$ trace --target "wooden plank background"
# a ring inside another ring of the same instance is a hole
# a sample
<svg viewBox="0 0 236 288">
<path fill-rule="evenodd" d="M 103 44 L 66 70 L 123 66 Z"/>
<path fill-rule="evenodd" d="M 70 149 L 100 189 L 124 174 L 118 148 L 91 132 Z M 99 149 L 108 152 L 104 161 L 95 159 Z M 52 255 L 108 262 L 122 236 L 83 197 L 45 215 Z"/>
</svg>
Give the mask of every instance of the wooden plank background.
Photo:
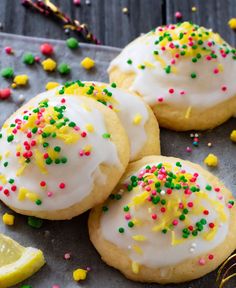
<svg viewBox="0 0 236 288">
<path fill-rule="evenodd" d="M 86 5 L 85 0 L 81 0 L 81 6 L 77 7 L 73 4 L 73 0 L 53 0 L 54 3 L 59 6 L 70 16 L 88 24 L 91 29 L 98 38 L 106 45 L 122 47 L 140 34 L 150 30 L 157 25 L 176 22 L 175 15 L 175 11 L 180 11 L 183 16 L 183 20 L 192 20 L 197 24 L 204 25 L 217 31 L 232 45 L 236 46 L 236 33 L 229 28 L 227 24 L 229 19 L 236 16 L 236 0 L 91 0 L 91 5 Z M 68 37 L 59 24 L 51 19 L 35 13 L 25 8 L 20 4 L 20 0 L 0 0 L 0 21 L 3 25 L 3 31 L 9 33 L 21 34 L 31 36 L 45 37 L 61 39 L 65 39 Z M 128 16 L 121 12 L 123 7 L 127 7 L 129 11 Z M 194 5 L 198 9 L 195 13 L 191 9 Z"/>
</svg>

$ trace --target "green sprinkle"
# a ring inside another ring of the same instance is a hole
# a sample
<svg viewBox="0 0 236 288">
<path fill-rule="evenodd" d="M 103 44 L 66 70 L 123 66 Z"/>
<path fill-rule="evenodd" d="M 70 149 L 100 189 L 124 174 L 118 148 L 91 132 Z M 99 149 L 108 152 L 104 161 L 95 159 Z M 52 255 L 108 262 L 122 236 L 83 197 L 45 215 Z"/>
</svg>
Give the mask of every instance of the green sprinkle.
<svg viewBox="0 0 236 288">
<path fill-rule="evenodd" d="M 4 162 L 3 164 L 5 168 L 6 167 L 8 166 L 8 162 Z"/>
<path fill-rule="evenodd" d="M 105 133 L 101 136 L 104 136 L 102 137 L 106 139 L 111 137 L 112 136 L 108 133 Z"/>
<path fill-rule="evenodd" d="M 196 73 L 191 73 L 191 78 L 193 79 L 197 77 Z"/>
<path fill-rule="evenodd" d="M 1 70 L 1 76 L 4 78 L 8 79 L 13 77 L 14 75 L 14 70 L 12 68 L 8 67 Z"/>
<path fill-rule="evenodd" d="M 107 212 L 109 210 L 107 206 L 103 206 L 102 209 L 103 212 Z"/>
<path fill-rule="evenodd" d="M 29 53 L 25 53 L 23 56 L 22 60 L 24 61 L 22 62 L 28 65 L 33 65 L 35 62 L 35 58 L 33 54 Z"/>
<path fill-rule="evenodd" d="M 77 49 L 79 47 L 79 43 L 76 38 L 72 37 L 68 39 L 67 38 L 66 43 L 68 48 L 73 49 Z"/>
<path fill-rule="evenodd" d="M 197 236 L 198 235 L 198 231 L 196 230 L 195 229 L 192 233 L 193 236 Z"/>
<path fill-rule="evenodd" d="M 165 205 L 166 204 L 166 200 L 164 199 L 162 199 L 161 202 L 162 205 Z"/>
<path fill-rule="evenodd" d="M 209 191 L 213 190 L 211 189 L 213 188 L 209 185 L 206 185 L 205 189 Z"/>
<path fill-rule="evenodd" d="M 192 58 L 192 62 L 195 63 L 197 62 L 197 58 Z"/>
<path fill-rule="evenodd" d="M 123 210 L 126 212 L 130 211 L 129 210 L 129 207 L 128 206 L 124 206 Z"/>
<path fill-rule="evenodd" d="M 49 146 L 49 143 L 45 142 L 44 141 L 43 146 L 45 148 Z"/>
<path fill-rule="evenodd" d="M 127 64 L 131 65 L 132 64 L 132 60 L 130 59 L 128 59 L 127 62 Z"/>
<path fill-rule="evenodd" d="M 184 208 L 183 211 L 184 214 L 188 214 L 188 212 L 189 212 L 187 208 Z"/>
<path fill-rule="evenodd" d="M 168 65 L 165 69 L 164 67 L 164 69 L 167 74 L 171 73 L 171 66 Z"/>
<path fill-rule="evenodd" d="M 50 119 L 50 124 L 53 124 L 51 125 L 55 124 L 56 121 L 54 119 Z"/>
<path fill-rule="evenodd" d="M 131 221 L 130 222 L 129 220 L 128 225 L 131 229 L 134 225 L 135 224 Z"/>
<path fill-rule="evenodd" d="M 154 55 L 158 55 L 159 53 L 159 52 L 155 50 L 153 53 Z"/>
<path fill-rule="evenodd" d="M 32 134 L 33 132 L 34 134 L 38 131 L 38 127 L 33 127 L 35 128 L 32 128 L 31 132 L 32 130 Z"/>
<path fill-rule="evenodd" d="M 41 228 L 43 224 L 43 220 L 32 216 L 29 216 L 27 221 L 28 225 L 32 227 L 32 228 L 36 228 L 37 229 Z"/>
<path fill-rule="evenodd" d="M 186 215 L 182 214 L 179 216 L 179 220 L 184 221 L 185 220 L 185 216 Z"/>
<path fill-rule="evenodd" d="M 162 232 L 164 234 L 168 233 L 167 232 L 167 229 L 163 229 Z"/>
<path fill-rule="evenodd" d="M 176 166 L 178 167 L 182 167 L 182 164 L 180 162 L 176 162 Z"/>
<path fill-rule="evenodd" d="M 41 205 L 42 203 L 43 202 L 39 199 L 38 198 L 35 202 L 36 205 Z"/>
<path fill-rule="evenodd" d="M 45 162 L 46 162 L 47 165 L 49 165 L 53 162 L 51 158 L 49 157 L 48 157 Z"/>
<path fill-rule="evenodd" d="M 14 135 L 9 135 L 7 138 L 8 143 L 9 142 L 12 142 L 14 139 Z"/>
<path fill-rule="evenodd" d="M 203 225 L 207 224 L 206 218 L 205 220 L 204 218 L 200 220 L 200 223 Z"/>
<path fill-rule="evenodd" d="M 54 149 L 55 152 L 60 152 L 61 151 L 61 147 L 57 146 L 55 146 Z"/>
<path fill-rule="evenodd" d="M 62 157 L 61 159 L 61 163 L 65 164 L 66 162 L 67 164 L 67 158 L 66 157 Z"/>
<path fill-rule="evenodd" d="M 116 88 L 117 87 L 116 83 L 113 82 L 111 85 L 112 88 Z"/>
<path fill-rule="evenodd" d="M 124 231 L 125 231 L 123 227 L 121 227 L 118 229 L 119 233 L 124 233 Z"/>
<path fill-rule="evenodd" d="M 58 67 L 57 69 L 60 74 L 62 75 L 66 75 L 70 73 L 71 69 L 69 65 L 65 63 L 61 63 Z"/>
<path fill-rule="evenodd" d="M 119 194 L 115 194 L 115 199 L 117 200 L 119 200 L 123 197 Z"/>
<path fill-rule="evenodd" d="M 60 164 L 61 160 L 59 159 L 55 159 L 54 163 L 55 161 L 55 164 Z"/>
</svg>

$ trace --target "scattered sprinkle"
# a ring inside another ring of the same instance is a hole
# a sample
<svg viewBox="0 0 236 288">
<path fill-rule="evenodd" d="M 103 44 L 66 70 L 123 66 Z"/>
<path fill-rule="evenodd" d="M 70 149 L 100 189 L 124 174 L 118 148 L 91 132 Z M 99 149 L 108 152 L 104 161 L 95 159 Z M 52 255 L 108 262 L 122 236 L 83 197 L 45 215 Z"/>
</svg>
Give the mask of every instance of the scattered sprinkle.
<svg viewBox="0 0 236 288">
<path fill-rule="evenodd" d="M 57 82 L 48 82 L 45 87 L 47 89 L 45 90 L 50 90 L 55 88 L 59 86 L 60 84 Z"/>
<path fill-rule="evenodd" d="M 14 76 L 14 72 L 13 68 L 9 67 L 7 67 L 1 70 L 1 76 L 7 79 L 12 78 Z"/>
<path fill-rule="evenodd" d="M 53 59 L 49 58 L 47 59 L 43 61 L 42 61 L 41 65 L 42 64 L 44 70 L 47 71 L 51 72 L 54 71 L 57 65 L 57 64 Z"/>
<path fill-rule="evenodd" d="M 0 89 L 0 99 L 3 100 L 9 98 L 11 95 L 11 90 L 8 88 L 3 88 L 5 89 Z"/>
<path fill-rule="evenodd" d="M 6 213 L 2 216 L 2 220 L 4 224 L 10 226 L 14 225 L 15 216 L 7 213 Z"/>
<path fill-rule="evenodd" d="M 236 29 L 236 18 L 231 18 L 228 22 L 229 27 L 234 30 Z"/>
<path fill-rule="evenodd" d="M 68 39 L 67 38 L 66 43 L 68 48 L 73 49 L 77 49 L 79 47 L 79 43 L 77 39 L 73 37 L 72 37 Z"/>
<path fill-rule="evenodd" d="M 207 166 L 212 167 L 216 167 L 218 164 L 218 157 L 215 155 L 211 153 L 204 159 L 204 162 Z"/>
<path fill-rule="evenodd" d="M 58 67 L 58 72 L 62 75 L 66 75 L 70 73 L 71 69 L 69 65 L 65 63 L 61 63 Z"/>
<path fill-rule="evenodd" d="M 24 53 L 23 58 L 22 57 L 23 63 L 24 63 L 28 65 L 33 65 L 35 62 L 35 58 L 33 54 L 29 53 Z"/>
<path fill-rule="evenodd" d="M 23 75 L 18 75 L 14 77 L 13 81 L 13 85 L 14 84 L 17 86 L 23 86 L 27 85 L 28 81 L 28 76 L 25 74 L 21 74 Z M 11 87 L 15 88 L 14 86 Z"/>
<path fill-rule="evenodd" d="M 40 50 L 42 54 L 46 56 L 50 56 L 54 53 L 54 49 L 52 45 L 48 43 L 44 43 L 40 46 Z"/>
<path fill-rule="evenodd" d="M 236 130 L 233 130 L 230 135 L 230 137 L 231 141 L 236 142 Z"/>
<path fill-rule="evenodd" d="M 88 57 L 87 57 L 83 59 L 80 64 L 81 64 L 81 66 L 87 70 L 89 70 L 95 66 L 95 61 L 92 59 Z"/>
<path fill-rule="evenodd" d="M 83 269 L 79 269 L 81 268 L 74 270 L 73 273 L 73 277 L 74 281 L 78 281 L 76 282 L 83 280 L 85 280 L 87 276 L 88 271 Z"/>
<path fill-rule="evenodd" d="M 27 222 L 28 225 L 33 228 L 37 229 L 41 228 L 43 224 L 43 220 L 32 216 L 29 216 Z"/>
</svg>

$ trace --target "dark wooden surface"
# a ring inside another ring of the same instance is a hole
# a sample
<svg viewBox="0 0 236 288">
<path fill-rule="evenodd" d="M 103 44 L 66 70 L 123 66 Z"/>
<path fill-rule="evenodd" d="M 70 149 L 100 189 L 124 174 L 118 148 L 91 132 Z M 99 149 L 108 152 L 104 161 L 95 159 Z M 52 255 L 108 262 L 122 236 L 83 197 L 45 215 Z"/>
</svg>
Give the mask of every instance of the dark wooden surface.
<svg viewBox="0 0 236 288">
<path fill-rule="evenodd" d="M 227 23 L 229 19 L 236 16 L 236 0 L 91 0 L 91 5 L 86 5 L 85 0 L 81 0 L 81 6 L 78 7 L 73 4 L 73 0 L 51 0 L 70 16 L 88 24 L 91 29 L 103 44 L 113 46 L 122 47 L 136 37 L 141 33 L 146 32 L 161 24 L 172 23 L 176 23 L 175 12 L 180 11 L 183 16 L 183 20 L 191 20 L 200 25 L 204 25 L 217 31 L 232 45 L 236 46 L 236 33 L 229 28 Z M 21 34 L 25 35 L 61 39 L 65 39 L 68 37 L 64 32 L 61 25 L 51 19 L 35 13 L 26 9 L 20 4 L 20 0 L 0 0 L 0 21 L 3 25 L 3 31 L 9 33 Z M 121 12 L 123 7 L 127 7 L 129 11 L 128 15 Z M 191 9 L 194 5 L 198 9 L 195 13 Z"/>
</svg>

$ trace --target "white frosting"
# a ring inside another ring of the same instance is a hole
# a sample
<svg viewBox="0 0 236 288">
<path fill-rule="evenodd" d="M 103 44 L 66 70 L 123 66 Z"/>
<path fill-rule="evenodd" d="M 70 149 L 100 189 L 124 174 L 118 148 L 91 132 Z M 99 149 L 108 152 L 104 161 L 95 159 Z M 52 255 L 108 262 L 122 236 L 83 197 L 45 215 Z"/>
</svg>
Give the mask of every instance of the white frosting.
<svg viewBox="0 0 236 288">
<path fill-rule="evenodd" d="M 131 161 L 135 159 L 146 143 L 147 139 L 147 134 L 145 129 L 145 125 L 149 119 L 149 115 L 148 110 L 143 100 L 136 96 L 131 93 L 126 92 L 120 89 L 111 87 L 109 85 L 97 82 L 83 82 L 83 83 L 97 87 L 105 87 L 112 93 L 111 102 L 107 97 L 107 106 L 112 105 L 125 129 L 129 139 L 131 151 L 130 152 L 130 159 Z M 78 96 L 80 92 L 75 89 L 72 93 Z M 135 124 L 134 121 L 136 117 L 140 117 L 140 121 Z M 83 96 L 88 96 L 87 94 L 81 94 Z M 91 97 L 94 95 L 88 95 Z"/>
<path fill-rule="evenodd" d="M 117 101 L 114 103 L 114 107 L 116 110 L 118 116 L 123 126 L 127 133 L 130 143 L 131 148 L 130 155 L 130 159 L 131 161 L 135 159 L 146 143 L 147 139 L 147 133 L 146 135 L 145 125 L 149 118 L 148 110 L 144 102 L 140 98 L 136 96 L 131 93 L 126 92 L 117 88 L 108 87 L 109 91 L 113 92 L 112 93 L 112 97 Z M 141 120 L 139 124 L 134 124 L 134 120 L 137 115 L 141 115 Z M 97 86 L 100 83 L 95 82 Z"/>
<path fill-rule="evenodd" d="M 222 47 L 223 41 L 218 39 L 218 35 L 211 32 L 211 30 L 200 30 L 203 31 L 209 31 L 210 35 L 204 42 L 202 46 L 215 52 L 217 59 L 205 60 L 207 55 L 203 55 L 195 64 L 190 60 L 196 55 L 182 56 L 176 58 L 172 53 L 172 49 L 161 50 L 162 46 L 168 47 L 169 43 L 165 44 L 154 44 L 161 34 L 158 27 L 155 32 L 151 32 L 137 39 L 124 48 L 122 52 L 112 61 L 109 67 L 108 72 L 117 66 L 123 73 L 135 72 L 134 82 L 130 85 L 130 90 L 136 92 L 142 96 L 146 102 L 152 106 L 163 103 L 169 104 L 182 107 L 190 107 L 201 109 L 212 107 L 235 96 L 236 92 L 236 84 L 235 80 L 236 68 L 236 60 L 232 59 L 233 54 L 229 53 L 226 57 L 222 57 L 220 51 L 221 47 L 232 49 L 228 44 Z M 190 31 L 189 27 L 180 26 L 175 29 L 176 35 Z M 173 44 L 184 45 L 189 43 L 181 43 L 177 38 L 172 41 Z M 167 74 L 164 68 L 170 65 L 173 72 Z M 197 77 L 192 80 L 191 73 L 196 73 Z M 208 43 L 214 41 L 216 44 L 209 47 Z M 157 56 L 152 53 L 157 50 L 160 55 Z M 140 69 L 139 65 L 145 65 L 146 69 Z M 126 62 L 130 59 L 133 61 L 131 65 Z M 214 69 L 219 69 L 219 73 L 214 73 Z M 174 93 L 169 93 L 169 89 L 174 89 Z M 197 44 L 197 40 L 193 40 L 193 44 Z M 222 87 L 228 88 L 223 92 Z M 157 100 L 163 98 L 162 102 Z M 173 59 L 175 63 L 172 64 Z"/>
<path fill-rule="evenodd" d="M 155 206 L 148 203 L 138 204 L 130 207 L 129 213 L 132 215 L 132 219 L 142 220 L 140 224 L 135 225 L 131 228 L 128 227 L 128 222 L 125 218 L 124 206 L 130 205 L 135 196 L 142 194 L 145 190 L 139 186 L 130 192 L 119 192 L 123 197 L 119 200 L 113 200 L 108 203 L 108 211 L 103 213 L 101 217 L 101 231 L 103 238 L 114 244 L 125 251 L 132 261 L 153 268 L 159 268 L 180 263 L 185 260 L 193 258 L 204 253 L 209 252 L 223 242 L 228 232 L 229 214 L 224 197 L 219 201 L 219 194 L 214 191 L 208 191 L 205 188 L 208 183 L 202 175 L 200 174 L 196 183 L 201 186 L 201 190 L 206 191 L 210 199 L 217 202 L 219 206 L 214 205 L 204 198 L 195 206 L 200 207 L 202 206 L 209 211 L 209 215 L 204 215 L 201 213 L 198 215 L 191 214 L 191 208 L 189 208 L 189 213 L 186 217 L 186 221 L 190 221 L 192 225 L 204 217 L 208 223 L 212 222 L 217 223 L 217 231 L 212 240 L 205 240 L 203 235 L 210 230 L 207 223 L 205 230 L 199 233 L 196 237 L 192 236 L 177 244 L 172 245 L 172 232 L 169 230 L 167 234 L 163 234 L 162 231 L 151 231 L 154 226 L 160 224 L 159 220 L 161 220 L 160 205 Z M 185 221 L 179 221 L 178 225 L 174 227 L 175 237 L 182 240 L 182 230 L 186 225 Z M 164 199 L 168 200 L 175 193 L 179 193 L 179 202 L 184 201 L 184 194 L 183 190 L 173 190 L 172 195 L 167 195 Z M 199 192 L 195 192 L 188 196 L 187 201 L 195 202 L 198 198 Z M 182 168 L 188 173 L 195 174 L 193 168 L 187 165 L 182 163 Z M 217 210 L 221 208 L 227 219 L 222 224 Z M 135 235 L 141 235 L 145 237 L 146 241 L 137 241 L 131 238 Z M 138 253 L 133 247 L 136 246 L 141 247 L 142 254 Z M 124 227 L 125 233 L 118 233 L 118 227 Z M 156 221 L 151 218 L 152 213 L 156 213 L 158 218 Z M 143 167 L 134 175 L 137 175 L 145 168 Z M 129 183 L 129 177 L 122 183 Z M 150 163 L 150 167 L 159 163 Z M 174 162 L 168 160 L 168 163 L 174 164 Z M 210 254 L 206 254 L 206 260 L 209 261 L 207 257 Z M 175 209 L 178 204 L 173 207 Z"/>
<path fill-rule="evenodd" d="M 27 138 L 25 133 L 19 130 L 12 142 L 7 143 L 8 127 L 4 127 L 1 132 L 3 136 L 0 140 L 0 154 L 2 157 L 0 164 L 0 184 L 2 185 L 0 195 L 0 199 L 7 204 L 18 209 L 29 210 L 34 211 L 63 209 L 79 202 L 89 195 L 94 185 L 99 182 L 105 184 L 107 180 L 105 175 L 99 170 L 99 165 L 104 164 L 120 167 L 120 163 L 117 152 L 116 147 L 109 138 L 104 138 L 103 134 L 108 133 L 105 124 L 102 113 L 95 108 L 87 106 L 82 99 L 74 96 L 66 97 L 66 95 L 55 96 L 51 91 L 42 94 L 30 103 L 33 108 L 37 107 L 40 100 L 49 99 L 49 107 L 66 105 L 66 109 L 64 113 L 64 117 L 68 117 L 70 121 L 74 122 L 81 129 L 75 132 L 74 128 L 69 127 L 65 137 L 73 135 L 71 133 L 79 134 L 85 130 L 88 136 L 77 139 L 72 143 L 66 143 L 61 139 L 49 137 L 44 139 L 52 149 L 56 146 L 60 146 L 61 150 L 59 154 L 58 158 L 67 157 L 67 163 L 63 164 L 57 164 L 45 165 L 46 173 L 42 172 L 36 162 L 35 155 L 35 148 L 42 152 L 41 159 L 43 159 L 43 153 L 47 153 L 47 149 L 40 144 L 32 147 L 33 156 L 31 162 L 27 164 L 25 170 L 17 177 L 17 171 L 23 166 L 19 162 L 19 157 L 16 157 L 16 149 L 18 144 L 24 149 L 23 141 L 29 141 L 36 140 L 36 134 L 32 134 L 32 138 Z M 31 194 L 36 195 L 42 201 L 42 205 L 36 205 L 34 200 L 30 200 L 26 193 L 24 200 L 19 200 L 19 192 L 22 187 L 26 188 Z M 80 156 L 80 151 L 89 146 L 91 147 L 91 154 L 88 156 Z M 13 124 L 16 118 L 20 119 L 24 116 L 18 113 L 10 118 L 6 123 Z M 11 178 L 15 180 L 14 184 L 17 188 L 16 192 L 11 191 L 12 184 L 4 182 L 9 181 Z M 94 126 L 94 132 L 87 132 L 87 124 Z M 40 186 L 40 181 L 45 181 L 47 186 L 43 187 Z M 7 188 L 10 192 L 9 196 L 4 195 L 4 192 Z M 59 188 L 60 183 L 65 183 L 65 189 Z M 62 105 L 61 101 L 65 97 L 66 103 Z M 24 110 L 30 109 L 27 103 Z M 4 167 L 4 162 L 8 162 L 8 166 Z M 48 198 L 48 192 L 53 194 Z M 60 129 L 55 132 L 59 133 Z"/>
</svg>

